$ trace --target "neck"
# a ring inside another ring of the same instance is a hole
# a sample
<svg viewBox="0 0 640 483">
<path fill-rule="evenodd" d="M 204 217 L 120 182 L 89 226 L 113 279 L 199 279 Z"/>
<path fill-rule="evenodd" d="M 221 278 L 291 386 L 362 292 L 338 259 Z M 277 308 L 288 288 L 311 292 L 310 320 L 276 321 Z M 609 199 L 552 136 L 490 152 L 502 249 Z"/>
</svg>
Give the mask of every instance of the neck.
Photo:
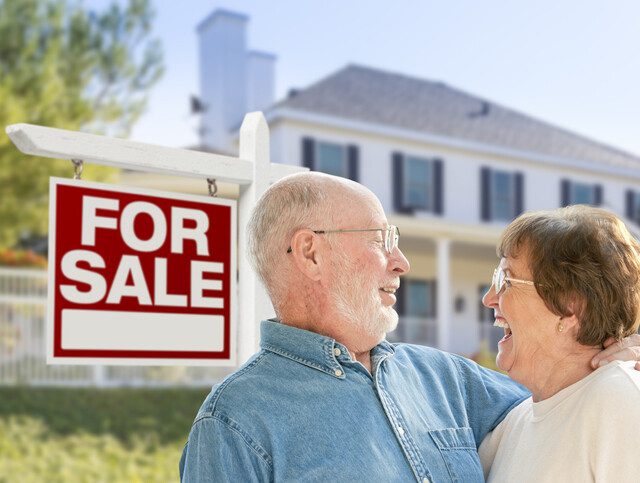
<svg viewBox="0 0 640 483">
<path fill-rule="evenodd" d="M 601 349 L 582 346 L 578 346 L 580 347 L 574 351 L 559 357 L 542 361 L 537 361 L 534 373 L 533 381 L 528 381 L 523 384 L 531 390 L 534 402 L 538 402 L 550 398 L 562 390 L 577 382 L 593 372 L 590 362 L 593 356 L 598 353 Z"/>
</svg>

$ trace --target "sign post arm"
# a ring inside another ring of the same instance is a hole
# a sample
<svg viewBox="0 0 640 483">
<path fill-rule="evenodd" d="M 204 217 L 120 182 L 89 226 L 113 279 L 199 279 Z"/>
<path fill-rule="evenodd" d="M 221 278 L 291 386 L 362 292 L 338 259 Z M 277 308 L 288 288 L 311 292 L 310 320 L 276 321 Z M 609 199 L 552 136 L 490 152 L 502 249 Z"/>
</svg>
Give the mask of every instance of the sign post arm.
<svg viewBox="0 0 640 483">
<path fill-rule="evenodd" d="M 240 158 L 253 162 L 253 182 L 249 184 L 240 186 L 240 194 L 238 204 L 238 237 L 240 249 L 238 255 L 239 278 L 237 303 L 238 313 L 238 365 L 242 364 L 258 349 L 259 339 L 259 321 L 271 317 L 275 313 L 265 290 L 251 266 L 247 254 L 247 227 L 252 210 L 259 198 L 270 185 L 271 177 L 271 172 L 269 137 L 269 131 L 265 118 L 261 112 L 253 112 L 246 115 L 242 124 L 240 132 Z"/>
</svg>

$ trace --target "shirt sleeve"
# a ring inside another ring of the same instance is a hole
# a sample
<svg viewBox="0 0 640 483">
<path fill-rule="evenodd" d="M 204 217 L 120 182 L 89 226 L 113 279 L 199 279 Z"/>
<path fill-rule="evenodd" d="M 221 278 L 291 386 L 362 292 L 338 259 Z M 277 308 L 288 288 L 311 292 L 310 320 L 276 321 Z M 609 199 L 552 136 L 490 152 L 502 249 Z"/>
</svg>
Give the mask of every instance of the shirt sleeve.
<svg viewBox="0 0 640 483">
<path fill-rule="evenodd" d="M 482 442 L 486 435 L 496 427 L 512 409 L 525 399 L 530 396 L 528 390 L 505 375 L 483 367 L 472 361 L 460 356 L 452 355 L 460 372 L 469 424 L 474 433 L 477 447 Z"/>
<path fill-rule="evenodd" d="M 212 481 L 221 482 L 267 482 L 272 481 L 272 466 L 270 457 L 245 431 L 232 421 L 214 416 L 207 416 L 197 419 L 191 430 L 188 442 L 183 451 L 179 466 L 181 483 Z"/>
</svg>

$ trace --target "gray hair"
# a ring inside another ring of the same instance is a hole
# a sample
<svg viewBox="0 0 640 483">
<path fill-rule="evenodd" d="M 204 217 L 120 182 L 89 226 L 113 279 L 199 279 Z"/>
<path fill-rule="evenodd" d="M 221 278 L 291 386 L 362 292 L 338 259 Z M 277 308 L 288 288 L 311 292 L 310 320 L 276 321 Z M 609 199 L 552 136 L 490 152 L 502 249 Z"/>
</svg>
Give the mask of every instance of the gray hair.
<svg viewBox="0 0 640 483">
<path fill-rule="evenodd" d="M 287 266 L 285 259 L 291 238 L 296 231 L 303 228 L 324 228 L 315 226 L 319 221 L 319 214 L 323 212 L 322 223 L 329 221 L 332 211 L 329 209 L 327 187 L 339 184 L 333 177 L 316 173 L 301 173 L 285 177 L 270 187 L 257 202 L 247 227 L 248 251 L 249 260 L 265 286 L 278 313 L 282 300 L 286 295 L 286 271 L 282 268 Z"/>
</svg>

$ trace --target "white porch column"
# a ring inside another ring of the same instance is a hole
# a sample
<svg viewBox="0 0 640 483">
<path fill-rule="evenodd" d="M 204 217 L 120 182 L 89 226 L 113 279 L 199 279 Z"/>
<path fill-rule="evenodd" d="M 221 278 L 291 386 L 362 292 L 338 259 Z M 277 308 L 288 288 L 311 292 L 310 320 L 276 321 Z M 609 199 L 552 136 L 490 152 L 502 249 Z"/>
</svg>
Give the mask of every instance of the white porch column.
<svg viewBox="0 0 640 483">
<path fill-rule="evenodd" d="M 437 311 L 437 347 L 442 350 L 450 350 L 450 345 L 451 304 L 450 269 L 450 245 L 451 241 L 448 239 L 437 239 L 437 299 L 436 303 Z"/>
<path fill-rule="evenodd" d="M 237 307 L 238 311 L 238 356 L 237 365 L 243 364 L 259 347 L 259 324 L 262 319 L 273 317 L 275 313 L 265 290 L 251 267 L 246 253 L 247 241 L 246 229 L 252 210 L 260 196 L 268 188 L 271 176 L 269 137 L 269 131 L 265 118 L 261 112 L 254 112 L 246 115 L 241 127 L 240 138 L 240 158 L 253 162 L 253 183 L 246 185 L 241 185 L 238 207 L 238 267 L 239 275 Z"/>
</svg>

